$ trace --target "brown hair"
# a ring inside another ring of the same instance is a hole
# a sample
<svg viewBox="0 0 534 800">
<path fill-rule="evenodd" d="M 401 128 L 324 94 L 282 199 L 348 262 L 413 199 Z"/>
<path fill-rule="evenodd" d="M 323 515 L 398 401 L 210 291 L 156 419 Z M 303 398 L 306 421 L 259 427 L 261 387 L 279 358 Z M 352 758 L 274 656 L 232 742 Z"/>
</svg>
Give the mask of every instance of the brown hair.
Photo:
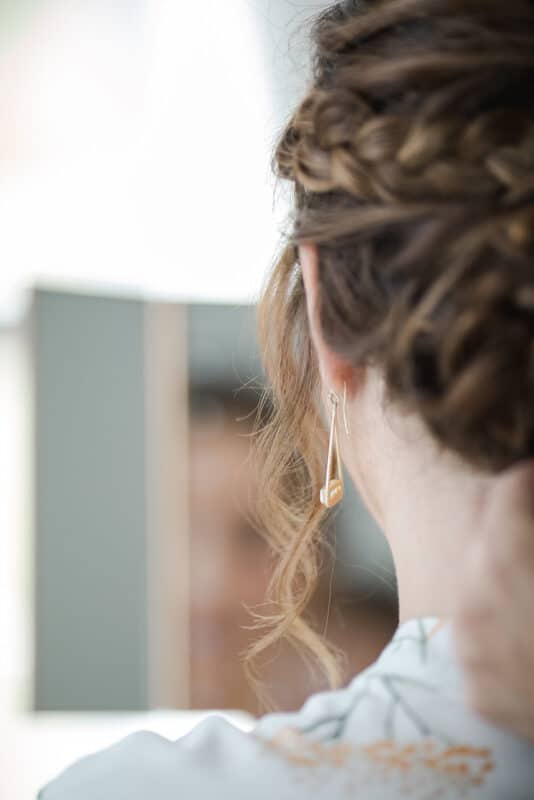
<svg viewBox="0 0 534 800">
<path fill-rule="evenodd" d="M 270 421 L 258 434 L 264 469 L 262 518 L 279 561 L 274 581 L 280 613 L 267 620 L 275 626 L 253 649 L 252 657 L 282 634 L 320 658 L 334 684 L 337 665 L 325 642 L 301 620 L 319 569 L 316 556 L 322 513 L 318 498 L 327 443 L 318 410 L 318 374 L 307 325 L 304 291 L 298 260 L 298 243 L 313 242 L 318 247 L 321 325 L 327 344 L 355 364 L 377 364 L 383 371 L 390 399 L 421 417 L 438 442 L 481 469 L 498 471 L 534 452 L 534 2 L 524 0 L 353 0 L 333 5 L 315 19 L 312 30 L 313 70 L 308 91 L 290 118 L 277 143 L 273 161 L 275 174 L 292 186 L 293 206 L 285 239 L 259 306 L 259 328 L 273 411 Z"/>
</svg>

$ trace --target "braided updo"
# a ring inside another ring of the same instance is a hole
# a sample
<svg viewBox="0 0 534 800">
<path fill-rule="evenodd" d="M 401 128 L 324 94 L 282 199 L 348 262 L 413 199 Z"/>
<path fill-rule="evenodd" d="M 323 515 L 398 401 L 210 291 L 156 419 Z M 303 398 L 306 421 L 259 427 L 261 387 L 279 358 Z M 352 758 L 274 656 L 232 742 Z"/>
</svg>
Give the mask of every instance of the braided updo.
<svg viewBox="0 0 534 800">
<path fill-rule="evenodd" d="M 276 174 L 292 185 L 294 202 L 286 239 L 260 304 L 260 331 L 275 412 L 271 424 L 260 436 L 269 490 L 262 519 L 281 558 L 275 581 L 282 604 L 277 630 L 305 644 L 327 662 L 299 621 L 317 572 L 315 551 L 321 511 L 317 501 L 324 442 L 318 440 L 317 369 L 308 334 L 302 277 L 298 268 L 298 243 L 313 242 L 318 248 L 321 322 L 326 342 L 355 365 L 374 364 L 382 368 L 390 398 L 421 417 L 439 442 L 480 469 L 496 471 L 534 454 L 534 3 L 527 0 L 352 0 L 331 6 L 313 22 L 313 75 L 307 94 L 291 116 L 277 144 L 273 163 Z"/>
</svg>

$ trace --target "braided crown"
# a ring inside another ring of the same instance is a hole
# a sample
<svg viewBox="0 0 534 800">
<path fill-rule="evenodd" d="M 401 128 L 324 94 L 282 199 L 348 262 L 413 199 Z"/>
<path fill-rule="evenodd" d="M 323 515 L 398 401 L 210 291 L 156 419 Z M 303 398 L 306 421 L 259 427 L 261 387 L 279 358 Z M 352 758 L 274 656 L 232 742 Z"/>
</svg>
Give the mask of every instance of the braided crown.
<svg viewBox="0 0 534 800">
<path fill-rule="evenodd" d="M 281 135 L 275 154 L 276 173 L 295 184 L 294 242 L 316 241 L 320 254 L 321 318 L 328 343 L 354 361 L 375 360 L 382 364 L 391 393 L 421 415 L 439 440 L 479 466 L 498 468 L 534 453 L 534 82 L 534 6 L 526 0 L 389 0 L 352 2 L 333 5 L 316 23 L 313 83 Z"/>
</svg>

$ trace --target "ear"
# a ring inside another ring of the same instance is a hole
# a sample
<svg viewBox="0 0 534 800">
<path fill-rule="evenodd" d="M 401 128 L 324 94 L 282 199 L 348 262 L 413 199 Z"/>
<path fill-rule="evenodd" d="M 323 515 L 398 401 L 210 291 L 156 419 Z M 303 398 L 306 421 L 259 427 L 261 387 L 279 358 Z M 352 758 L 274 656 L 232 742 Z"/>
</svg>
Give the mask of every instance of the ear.
<svg viewBox="0 0 534 800">
<path fill-rule="evenodd" d="M 345 382 L 350 390 L 355 377 L 355 369 L 348 361 L 336 353 L 325 343 L 322 332 L 320 318 L 320 300 L 318 270 L 318 254 L 316 245 L 307 243 L 299 245 L 299 260 L 301 267 L 306 296 L 307 312 L 312 340 L 317 356 L 322 383 L 326 390 L 342 391 Z"/>
</svg>

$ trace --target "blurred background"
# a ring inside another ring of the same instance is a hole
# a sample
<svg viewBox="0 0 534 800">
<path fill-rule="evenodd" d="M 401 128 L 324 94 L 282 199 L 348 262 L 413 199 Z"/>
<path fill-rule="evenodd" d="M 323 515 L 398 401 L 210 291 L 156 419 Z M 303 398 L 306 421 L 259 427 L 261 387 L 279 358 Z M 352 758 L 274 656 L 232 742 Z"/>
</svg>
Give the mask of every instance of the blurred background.
<svg viewBox="0 0 534 800">
<path fill-rule="evenodd" d="M 257 714 L 262 711 L 246 683 L 239 655 L 254 636 L 245 606 L 262 603 L 270 572 L 264 541 L 246 520 L 258 488 L 248 451 L 261 371 L 255 336 L 254 304 L 276 248 L 286 203 L 268 171 L 272 146 L 307 77 L 306 21 L 325 4 L 299 0 L 242 0 L 183 3 L 172 0 L 4 0 L 0 6 L 0 219 L 0 718 L 36 712 L 143 712 L 152 709 L 238 709 Z M 375 658 L 396 625 L 395 581 L 389 547 L 351 492 L 327 532 L 335 549 L 313 602 L 313 616 L 346 654 L 346 681 Z M 265 660 L 265 678 L 280 708 L 293 709 L 321 685 L 294 653 L 281 646 Z"/>
</svg>

